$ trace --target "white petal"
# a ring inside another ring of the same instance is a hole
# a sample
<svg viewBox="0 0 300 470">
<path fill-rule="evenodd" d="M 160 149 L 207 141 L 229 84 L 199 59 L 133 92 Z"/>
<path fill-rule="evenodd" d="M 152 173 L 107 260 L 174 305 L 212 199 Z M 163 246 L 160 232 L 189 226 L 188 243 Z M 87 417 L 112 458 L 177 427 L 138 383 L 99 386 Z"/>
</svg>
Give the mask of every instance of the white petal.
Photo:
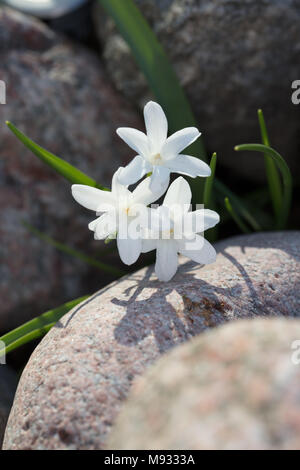
<svg viewBox="0 0 300 470">
<path fill-rule="evenodd" d="M 164 194 L 169 184 L 170 173 L 169 169 L 163 166 L 154 166 L 153 168 L 153 172 L 151 176 L 150 186 L 150 190 L 154 192 L 155 193 L 157 193 L 161 192 L 160 196 L 161 195 Z"/>
<path fill-rule="evenodd" d="M 209 264 L 215 262 L 216 258 L 216 252 L 213 246 L 205 239 L 201 235 L 196 235 L 194 241 L 184 241 L 178 242 L 178 250 L 181 254 L 198 263 L 203 264 Z"/>
<path fill-rule="evenodd" d="M 119 177 L 119 182 L 125 185 L 130 185 L 135 183 L 143 177 L 147 173 L 152 172 L 152 165 L 148 162 L 141 156 L 137 155 L 126 167 L 121 170 Z"/>
<path fill-rule="evenodd" d="M 177 270 L 178 264 L 178 259 L 176 243 L 174 240 L 159 240 L 157 244 L 156 258 L 155 269 L 156 274 L 159 280 L 167 282 L 174 276 Z"/>
<path fill-rule="evenodd" d="M 117 226 L 116 221 L 116 216 L 115 212 L 111 213 L 108 213 L 103 215 L 99 218 L 95 228 L 95 233 L 97 237 L 97 239 L 103 239 L 115 233 L 116 231 Z"/>
<path fill-rule="evenodd" d="M 144 109 L 144 115 L 145 123 L 147 134 L 151 148 L 151 153 L 159 153 L 161 149 L 167 138 L 168 126 L 167 119 L 163 110 L 159 104 L 155 102 L 151 101 L 147 103 Z"/>
<path fill-rule="evenodd" d="M 180 173 L 188 176 L 195 177 L 199 176 L 206 177 L 210 176 L 211 170 L 209 166 L 204 162 L 198 158 L 186 155 L 179 155 L 173 159 L 166 162 L 166 164 L 171 171 L 172 172 Z"/>
<path fill-rule="evenodd" d="M 184 231 L 190 233 L 198 233 L 203 232 L 208 229 L 214 227 L 220 220 L 219 214 L 214 211 L 207 209 L 200 209 L 189 213 L 185 215 L 184 220 Z"/>
<path fill-rule="evenodd" d="M 156 239 L 143 239 L 142 242 L 142 253 L 147 253 L 156 249 L 158 240 Z"/>
<path fill-rule="evenodd" d="M 148 139 L 146 135 L 142 132 L 133 128 L 118 128 L 116 132 L 126 143 L 140 155 L 144 156 L 146 158 L 149 154 L 149 150 Z"/>
<path fill-rule="evenodd" d="M 130 198 L 131 194 L 131 192 L 127 189 L 127 185 L 121 183 L 120 180 L 120 176 L 125 168 L 121 167 L 114 173 L 112 181 L 112 193 L 115 198 L 116 201 L 125 200 L 125 198 Z"/>
<path fill-rule="evenodd" d="M 71 188 L 74 199 L 85 208 L 95 211 L 97 211 L 99 206 L 103 204 L 111 206 L 114 206 L 115 200 L 111 192 L 109 191 L 105 191 L 92 187 L 86 185 L 74 184 Z"/>
<path fill-rule="evenodd" d="M 191 201 L 192 196 L 190 187 L 187 181 L 182 177 L 180 177 L 173 181 L 173 182 L 170 186 L 164 199 L 163 205 L 169 207 L 170 209 L 176 205 L 183 206 L 187 212 L 189 208 Z"/>
<path fill-rule="evenodd" d="M 136 262 L 141 252 L 142 248 L 142 240 L 139 238 L 137 239 L 133 239 L 128 236 L 127 238 L 120 238 L 119 234 L 118 232 L 117 241 L 117 245 L 120 257 L 123 263 L 130 265 Z"/>
<path fill-rule="evenodd" d="M 165 192 L 168 186 L 169 179 L 167 175 L 166 179 L 164 174 L 163 176 L 165 179 L 160 179 L 158 176 L 157 184 L 153 184 L 153 176 L 145 178 L 135 189 L 132 193 L 133 199 L 135 203 L 143 204 L 147 205 L 153 203 L 162 196 Z M 157 172 L 156 175 L 157 178 Z"/>
<path fill-rule="evenodd" d="M 194 142 L 201 134 L 196 127 L 190 127 L 189 128 L 185 128 L 175 133 L 168 138 L 165 143 L 163 147 L 161 152 L 162 156 L 166 159 L 174 158 L 183 150 L 188 146 Z"/>
</svg>

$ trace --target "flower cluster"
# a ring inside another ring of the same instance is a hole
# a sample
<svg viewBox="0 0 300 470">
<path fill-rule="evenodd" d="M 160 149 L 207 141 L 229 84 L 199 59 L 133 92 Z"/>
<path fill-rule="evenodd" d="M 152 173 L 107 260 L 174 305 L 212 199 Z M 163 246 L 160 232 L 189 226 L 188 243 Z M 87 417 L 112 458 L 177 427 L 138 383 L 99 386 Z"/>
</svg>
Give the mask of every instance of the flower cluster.
<svg viewBox="0 0 300 470">
<path fill-rule="evenodd" d="M 210 176 L 210 167 L 204 162 L 194 157 L 181 154 L 183 150 L 196 140 L 201 135 L 195 127 L 184 128 L 167 138 L 168 128 L 167 119 L 160 105 L 150 101 L 144 108 L 144 115 L 147 134 L 133 128 L 119 128 L 116 133 L 138 154 L 127 166 L 119 168 L 113 176 L 111 191 L 105 191 L 85 185 L 72 185 L 72 192 L 74 199 L 85 208 L 95 211 L 98 217 L 89 224 L 89 229 L 93 231 L 95 239 L 99 240 L 116 238 L 119 254 L 122 261 L 129 265 L 136 262 L 141 253 L 156 250 L 155 272 L 160 280 L 169 281 L 177 271 L 179 253 L 201 264 L 207 264 L 215 261 L 216 251 L 202 235 L 204 231 L 216 225 L 219 221 L 219 214 L 206 208 L 190 212 L 191 194 L 189 183 L 182 177 L 178 177 L 170 186 L 160 207 L 148 207 L 159 199 L 166 191 L 169 185 L 170 173 L 180 173 L 194 178 L 198 176 L 206 177 Z M 129 185 L 136 183 L 146 175 L 133 191 L 128 190 Z"/>
</svg>

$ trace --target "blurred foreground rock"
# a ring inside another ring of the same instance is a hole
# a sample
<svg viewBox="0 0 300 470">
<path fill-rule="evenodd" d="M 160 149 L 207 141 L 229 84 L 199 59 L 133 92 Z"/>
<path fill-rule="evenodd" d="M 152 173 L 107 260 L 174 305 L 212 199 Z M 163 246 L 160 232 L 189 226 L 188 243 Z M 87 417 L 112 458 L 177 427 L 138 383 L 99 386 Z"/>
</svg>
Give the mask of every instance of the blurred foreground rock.
<svg viewBox="0 0 300 470">
<path fill-rule="evenodd" d="M 80 207 L 72 200 L 69 183 L 43 164 L 25 148 L 5 126 L 5 120 L 10 120 L 29 136 L 45 148 L 62 157 L 96 179 L 103 184 L 109 185 L 113 173 L 119 165 L 128 161 L 132 156 L 132 151 L 115 135 L 115 129 L 121 125 L 140 126 L 137 116 L 127 103 L 116 93 L 96 56 L 58 36 L 39 21 L 0 6 L 0 79 L 5 81 L 7 86 L 6 105 L 0 105 L 0 209 L 1 213 L 0 236 L 0 297 L 5 300 L 0 307 L 0 332 L 17 325 L 32 316 L 40 314 L 43 310 L 57 306 L 62 302 L 92 291 L 101 283 L 107 283 L 107 277 L 101 281 L 101 273 L 93 271 L 94 276 L 88 277 L 88 268 L 82 263 L 61 254 L 32 235 L 22 226 L 22 220 L 26 220 L 39 229 L 54 237 L 86 252 L 93 244 L 91 233 L 86 228 L 93 215 Z"/>
<path fill-rule="evenodd" d="M 17 385 L 17 379 L 15 374 L 7 365 L 0 363 L 0 450 L 4 434 L 6 424 L 10 409 L 13 402 L 14 395 Z"/>
<path fill-rule="evenodd" d="M 215 264 L 202 267 L 183 260 L 176 276 L 168 283 L 161 283 L 156 278 L 152 267 L 145 268 L 104 288 L 63 317 L 41 342 L 34 352 L 22 375 L 6 431 L 5 449 L 102 449 L 106 444 L 108 434 L 128 393 L 134 378 L 139 375 L 165 351 L 201 333 L 230 321 L 244 318 L 271 317 L 300 317 L 299 263 L 300 232 L 282 232 L 256 234 L 231 238 L 216 245 L 219 253 Z M 289 336 L 286 347 L 290 349 Z M 262 358 L 256 356 L 253 360 L 258 361 Z"/>
<path fill-rule="evenodd" d="M 261 155 L 251 159 L 247 153 L 236 155 L 233 148 L 236 144 L 261 141 L 257 118 L 257 108 L 263 108 L 272 145 L 284 155 L 293 170 L 299 170 L 300 121 L 300 107 L 291 103 L 291 83 L 299 78 L 298 58 L 299 54 L 300 0 L 237 0 L 233 2 L 224 0 L 135 0 L 157 35 L 174 67 L 191 103 L 207 146 L 210 151 L 217 151 L 222 157 L 221 163 L 247 177 L 257 180 L 265 179 Z M 137 103 L 143 104 L 148 97 L 149 89 L 142 75 L 138 70 L 128 46 L 118 33 L 113 21 L 109 19 L 105 22 L 105 17 L 97 1 L 95 17 L 99 35 L 104 46 L 104 55 L 108 71 L 118 89 Z"/>
<path fill-rule="evenodd" d="M 293 363 L 291 344 L 300 338 L 300 320 L 270 319 L 255 320 L 235 322 L 198 337 L 184 345 L 176 348 L 160 360 L 134 385 L 128 401 L 123 407 L 115 425 L 107 445 L 108 449 L 135 449 L 250 450 L 279 450 L 300 449 L 300 348 L 294 354 L 295 358 Z"/>
</svg>

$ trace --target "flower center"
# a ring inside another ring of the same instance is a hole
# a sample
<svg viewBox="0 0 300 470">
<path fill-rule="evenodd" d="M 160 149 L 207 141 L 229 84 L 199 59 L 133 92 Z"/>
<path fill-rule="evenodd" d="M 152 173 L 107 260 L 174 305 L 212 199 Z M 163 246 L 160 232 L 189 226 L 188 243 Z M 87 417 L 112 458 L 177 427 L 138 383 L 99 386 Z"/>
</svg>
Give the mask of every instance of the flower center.
<svg viewBox="0 0 300 470">
<path fill-rule="evenodd" d="M 160 153 L 159 153 L 152 155 L 151 160 L 154 165 L 161 165 L 163 162 L 162 158 Z"/>
</svg>

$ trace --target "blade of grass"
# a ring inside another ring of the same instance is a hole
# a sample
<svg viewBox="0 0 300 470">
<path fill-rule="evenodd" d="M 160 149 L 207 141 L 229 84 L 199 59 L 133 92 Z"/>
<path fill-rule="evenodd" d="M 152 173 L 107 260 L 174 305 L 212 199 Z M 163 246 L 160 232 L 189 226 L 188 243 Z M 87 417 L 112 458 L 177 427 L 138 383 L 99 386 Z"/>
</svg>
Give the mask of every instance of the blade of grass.
<svg viewBox="0 0 300 470">
<path fill-rule="evenodd" d="M 105 272 L 116 275 L 118 277 L 125 275 L 126 273 L 123 271 L 99 261 L 86 255 L 80 251 L 72 248 L 67 245 L 57 241 L 53 239 L 53 238 L 42 232 L 26 222 L 23 222 L 23 224 L 29 231 L 42 240 L 64 253 L 79 259 L 84 262 Z"/>
<path fill-rule="evenodd" d="M 5 344 L 5 348 L 0 349 L 0 358 L 8 353 L 33 340 L 43 336 L 56 324 L 59 319 L 74 307 L 88 298 L 90 296 L 84 296 L 68 302 L 54 309 L 48 311 L 13 330 L 1 337 L 0 340 Z"/>
<path fill-rule="evenodd" d="M 205 208 L 209 208 L 213 210 L 216 208 L 215 199 L 212 195 L 212 189 L 213 189 L 215 173 L 217 157 L 216 153 L 213 153 L 210 163 L 211 173 L 210 177 L 206 178 L 204 186 L 203 203 Z M 218 236 L 218 226 L 216 226 L 206 231 L 205 236 L 208 241 L 213 242 L 217 240 Z"/>
<path fill-rule="evenodd" d="M 234 210 L 230 202 L 228 197 L 227 196 L 224 200 L 225 206 L 227 210 L 231 216 L 243 233 L 249 233 L 251 232 L 239 216 Z"/>
<path fill-rule="evenodd" d="M 108 190 L 108 189 L 100 185 L 94 180 L 67 162 L 44 149 L 34 142 L 19 130 L 18 128 L 8 121 L 6 123 L 8 127 L 21 142 L 34 154 L 42 161 L 49 166 L 58 173 L 69 181 L 74 184 L 82 184 L 98 188 L 104 190 Z"/>
<path fill-rule="evenodd" d="M 281 173 L 283 182 L 283 192 L 281 208 L 279 216 L 276 225 L 276 229 L 281 229 L 285 228 L 288 218 L 290 210 L 291 201 L 292 193 L 292 178 L 291 173 L 288 166 L 283 158 L 277 151 L 272 148 L 262 144 L 243 144 L 235 147 L 235 151 L 241 151 L 245 150 L 261 152 L 271 157 L 275 162 Z"/>
<path fill-rule="evenodd" d="M 273 209 L 277 223 L 279 223 L 280 216 L 282 203 L 282 190 L 281 183 L 277 169 L 276 164 L 272 158 L 267 154 L 264 155 L 266 173 Z M 258 117 L 262 139 L 262 143 L 270 148 L 270 143 L 268 135 L 265 121 L 263 113 L 260 108 L 258 111 Z"/>
<path fill-rule="evenodd" d="M 214 206 L 214 204 L 212 200 L 212 191 L 214 180 L 217 157 L 217 153 L 213 153 L 210 163 L 211 173 L 210 177 L 206 178 L 205 182 L 204 187 L 203 201 L 204 207 L 210 208 Z"/>
</svg>

